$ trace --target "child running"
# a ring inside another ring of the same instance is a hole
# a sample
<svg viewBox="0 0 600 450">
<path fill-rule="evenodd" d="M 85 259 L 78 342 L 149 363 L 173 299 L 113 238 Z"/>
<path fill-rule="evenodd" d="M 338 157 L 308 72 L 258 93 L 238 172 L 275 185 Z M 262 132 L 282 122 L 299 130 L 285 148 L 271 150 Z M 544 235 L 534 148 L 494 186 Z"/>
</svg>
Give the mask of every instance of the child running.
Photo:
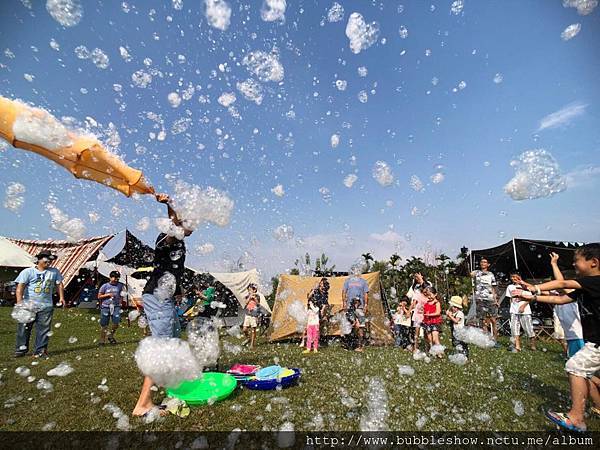
<svg viewBox="0 0 600 450">
<path fill-rule="evenodd" d="M 121 312 L 121 301 L 122 295 L 125 285 L 119 281 L 121 274 L 117 271 L 112 271 L 109 275 L 109 282 L 102 285 L 99 290 L 98 294 L 98 298 L 100 305 L 100 321 L 101 331 L 99 343 L 101 346 L 106 344 L 107 337 L 110 344 L 118 344 L 114 336 L 119 325 Z M 112 325 L 109 332 L 108 326 L 112 319 Z"/>
<path fill-rule="evenodd" d="M 307 316 L 306 339 L 306 348 L 302 353 L 307 354 L 311 352 L 311 348 L 314 353 L 318 353 L 319 336 L 320 338 L 319 327 L 319 321 L 320 323 L 319 314 L 320 311 L 318 306 L 309 298 L 307 306 Z"/>
</svg>

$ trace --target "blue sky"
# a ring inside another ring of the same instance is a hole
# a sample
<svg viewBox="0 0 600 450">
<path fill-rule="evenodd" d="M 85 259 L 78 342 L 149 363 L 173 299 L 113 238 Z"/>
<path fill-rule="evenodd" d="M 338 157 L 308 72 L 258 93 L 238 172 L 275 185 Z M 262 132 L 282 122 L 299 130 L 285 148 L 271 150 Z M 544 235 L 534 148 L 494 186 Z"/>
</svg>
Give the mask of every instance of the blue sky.
<svg viewBox="0 0 600 450">
<path fill-rule="evenodd" d="M 93 118 L 106 130 L 112 122 L 122 142 L 115 149 L 131 166 L 141 168 L 156 188 L 170 193 L 173 179 L 224 190 L 236 203 L 229 227 L 203 226 L 189 240 L 189 264 L 195 267 L 225 271 L 236 259 L 269 275 L 290 268 L 298 255 L 325 251 L 341 269 L 368 250 L 383 259 L 395 251 L 404 256 L 446 252 L 454 257 L 463 244 L 475 249 L 496 245 L 513 236 L 574 241 L 599 241 L 600 215 L 596 199 L 600 177 L 600 7 L 584 17 L 558 0 L 465 2 L 461 14 L 451 14 L 451 1 L 338 1 L 344 8 L 344 20 L 330 24 L 325 18 L 333 1 L 288 1 L 284 22 L 266 22 L 261 19 L 261 1 L 228 2 L 232 7 L 231 24 L 225 32 L 208 25 L 201 0 L 183 0 L 183 10 L 176 10 L 170 1 L 83 2 L 83 18 L 76 26 L 64 28 L 47 13 L 43 2 L 34 2 L 31 10 L 19 0 L 6 0 L 0 4 L 0 94 L 46 108 L 58 117 Z M 100 185 L 74 179 L 60 167 L 24 151 L 9 148 L 0 152 L 0 196 L 13 181 L 25 185 L 24 204 L 17 213 L 0 207 L 0 234 L 25 238 L 62 238 L 51 226 L 44 205 L 51 199 L 68 215 L 85 221 L 88 236 L 117 232 L 127 227 L 150 243 L 158 232 L 153 225 L 144 231 L 135 230 L 139 220 L 165 214 L 151 198 L 129 199 Z M 527 149 L 544 148 L 554 156 L 569 184 L 567 189 L 550 197 L 517 202 L 502 189 L 516 173 L 509 163 Z M 266 93 L 261 106 L 245 99 L 235 85 L 251 76 L 240 62 L 249 51 L 277 52 L 285 73 L 283 81 L 262 83 Z M 352 12 L 360 12 L 367 23 L 377 21 L 381 30 L 377 43 L 357 54 L 352 53 L 344 30 Z M 75 47 L 101 48 L 111 60 L 105 70 L 75 56 Z M 384 188 L 371 176 L 375 162 L 384 160 L 392 169 L 396 182 Z M 191 84 L 196 89 L 193 97 L 173 109 L 167 98 L 170 92 L 181 92 Z M 234 92 L 240 118 L 234 118 L 217 100 L 223 92 Z M 163 141 L 149 138 L 155 124 L 146 113 L 161 115 L 167 135 Z M 131 75 L 138 70 L 153 71 L 152 83 L 145 89 L 133 85 Z M 294 238 L 279 242 L 272 230 L 283 224 L 293 227 Z M 581 31 L 572 40 L 562 41 L 560 32 L 573 23 L 581 23 Z M 191 119 L 185 133 L 172 134 L 172 123 L 183 118 Z M 193 248 L 204 243 L 214 244 L 215 251 L 205 256 Z M 417 175 L 425 188 L 417 193 L 408 182 Z M 353 172 L 359 178 L 350 189 L 343 184 L 344 178 Z M 440 169 L 445 179 L 434 185 L 429 178 Z M 330 189 L 331 201 L 325 203 L 318 189 Z M 281 198 L 270 190 L 280 183 L 286 192 Z M 332 149 L 329 138 L 339 132 L 340 144 Z M 132 60 L 122 59 L 118 47 L 126 47 Z M 335 80 L 347 80 L 346 91 L 337 90 Z M 553 113 L 551 126 L 542 128 L 543 119 Z M 360 103 L 357 93 L 368 92 L 368 102 Z M 405 40 L 397 32 L 402 25 L 409 31 Z M 367 77 L 358 76 L 359 66 L 368 69 Z M 93 224 L 88 213 L 97 213 L 101 218 Z M 61 46 L 58 51 L 49 46 L 52 39 Z M 467 87 L 453 91 L 463 80 Z M 502 82 L 493 82 L 499 72 Z"/>
</svg>

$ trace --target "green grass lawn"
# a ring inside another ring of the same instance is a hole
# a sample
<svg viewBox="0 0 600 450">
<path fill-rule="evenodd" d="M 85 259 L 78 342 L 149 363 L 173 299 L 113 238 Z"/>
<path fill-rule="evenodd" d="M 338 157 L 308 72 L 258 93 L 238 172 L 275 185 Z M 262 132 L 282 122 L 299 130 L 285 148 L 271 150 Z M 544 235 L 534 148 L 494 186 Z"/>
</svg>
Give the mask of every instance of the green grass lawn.
<svg viewBox="0 0 600 450">
<path fill-rule="evenodd" d="M 459 367 L 446 360 L 414 361 L 411 354 L 394 348 L 368 348 L 363 355 L 345 351 L 335 344 L 323 349 L 319 354 L 303 355 L 297 345 L 260 343 L 255 351 L 244 350 L 237 354 L 222 352 L 220 364 L 223 369 L 236 362 L 270 365 L 274 363 L 303 369 L 300 385 L 280 391 L 253 391 L 240 388 L 229 399 L 211 406 L 194 407 L 188 418 L 170 416 L 161 421 L 146 425 L 139 419 L 131 419 L 132 430 L 141 430 L 279 430 L 284 421 L 293 423 L 296 430 L 356 431 L 367 403 L 365 393 L 370 377 L 381 377 L 388 397 L 387 426 L 392 430 L 500 430 L 552 430 L 541 412 L 547 408 L 566 409 L 569 403 L 568 387 L 559 345 L 555 343 L 539 343 L 537 352 L 525 350 L 517 355 L 507 351 L 508 340 L 504 339 L 502 349 L 479 349 L 472 346 L 470 363 Z M 132 355 L 143 334 L 136 324 L 122 327 L 117 334 L 119 345 L 99 348 L 95 343 L 98 333 L 97 312 L 81 310 L 55 311 L 50 346 L 51 358 L 33 366 L 31 357 L 14 359 L 15 322 L 10 317 L 10 308 L 0 308 L 0 430 L 41 430 L 47 423 L 54 422 L 53 430 L 116 430 L 116 420 L 102 407 L 110 401 L 129 414 L 136 401 L 142 379 Z M 64 360 L 76 370 L 66 377 L 47 377 L 46 372 Z M 54 384 L 54 391 L 46 394 L 36 388 L 38 378 L 49 380 Z M 15 373 L 16 367 L 28 366 L 36 380 L 31 383 Z M 411 365 L 415 370 L 414 376 L 399 375 L 398 365 Z M 340 401 L 340 388 L 345 388 L 356 404 Z M 524 404 L 524 414 L 519 416 L 515 413 L 513 400 Z M 598 419 L 590 418 L 587 425 L 590 430 L 600 430 Z M 108 392 L 97 389 L 103 378 L 107 379 Z M 165 395 L 160 389 L 154 396 L 159 403 Z M 238 339 L 227 336 L 225 340 L 239 346 Z M 77 343 L 69 344 L 69 337 L 77 337 Z"/>
</svg>

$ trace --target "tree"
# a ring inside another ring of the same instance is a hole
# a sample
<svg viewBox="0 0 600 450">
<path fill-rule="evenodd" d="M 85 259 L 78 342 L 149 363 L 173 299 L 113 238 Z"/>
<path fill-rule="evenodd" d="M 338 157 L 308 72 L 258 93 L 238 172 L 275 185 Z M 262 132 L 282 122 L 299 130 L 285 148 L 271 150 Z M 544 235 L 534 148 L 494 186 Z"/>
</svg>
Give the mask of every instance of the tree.
<svg viewBox="0 0 600 450">
<path fill-rule="evenodd" d="M 272 277 L 271 279 L 272 291 L 266 298 L 268 304 L 271 308 L 272 309 L 274 305 L 279 281 L 279 277 Z"/>
<path fill-rule="evenodd" d="M 366 264 L 365 273 L 369 272 L 370 268 L 370 261 L 374 261 L 374 259 L 370 252 L 368 252 L 361 255 L 363 259 L 364 259 Z"/>
<path fill-rule="evenodd" d="M 389 260 L 392 267 L 392 268 L 396 268 L 397 264 L 401 261 L 402 258 L 397 254 L 395 253 L 391 255 Z"/>
</svg>

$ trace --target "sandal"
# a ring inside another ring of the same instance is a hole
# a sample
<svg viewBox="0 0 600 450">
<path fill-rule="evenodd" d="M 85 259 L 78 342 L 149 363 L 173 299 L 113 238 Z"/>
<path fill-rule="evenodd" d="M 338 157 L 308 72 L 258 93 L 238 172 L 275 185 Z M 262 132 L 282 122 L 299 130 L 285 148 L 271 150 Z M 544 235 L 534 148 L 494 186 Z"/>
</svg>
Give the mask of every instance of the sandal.
<svg viewBox="0 0 600 450">
<path fill-rule="evenodd" d="M 569 417 L 566 413 L 562 413 L 550 411 L 545 412 L 545 417 L 559 427 L 569 431 L 584 432 L 588 430 L 585 425 L 579 427 L 573 424 Z"/>
<path fill-rule="evenodd" d="M 592 406 L 589 411 L 598 417 L 600 417 L 600 408 L 598 408 L 594 406 Z"/>
</svg>

